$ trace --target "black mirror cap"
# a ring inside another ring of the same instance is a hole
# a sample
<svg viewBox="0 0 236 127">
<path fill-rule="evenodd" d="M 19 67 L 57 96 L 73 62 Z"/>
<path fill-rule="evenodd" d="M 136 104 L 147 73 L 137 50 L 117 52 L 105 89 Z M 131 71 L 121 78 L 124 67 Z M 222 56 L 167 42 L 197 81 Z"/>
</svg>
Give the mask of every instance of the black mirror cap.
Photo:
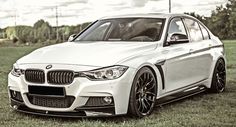
<svg viewBox="0 0 236 127">
<path fill-rule="evenodd" d="M 167 41 L 166 46 L 169 45 L 175 44 L 188 43 L 189 41 L 188 37 L 187 36 L 187 35 L 179 33 L 173 33 L 173 35 L 172 33 L 170 37 Z"/>
<path fill-rule="evenodd" d="M 73 34 L 69 36 L 68 41 L 69 42 L 71 42 L 75 39 L 76 35 L 77 34 Z"/>
</svg>

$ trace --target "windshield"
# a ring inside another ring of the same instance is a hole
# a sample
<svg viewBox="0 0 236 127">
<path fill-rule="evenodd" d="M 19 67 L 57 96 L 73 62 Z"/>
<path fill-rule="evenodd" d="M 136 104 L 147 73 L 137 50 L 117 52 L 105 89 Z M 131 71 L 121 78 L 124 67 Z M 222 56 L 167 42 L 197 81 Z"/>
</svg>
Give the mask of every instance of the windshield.
<svg viewBox="0 0 236 127">
<path fill-rule="evenodd" d="M 94 23 L 79 35 L 74 41 L 156 41 L 160 39 L 162 32 L 162 28 L 164 23 L 164 19 L 150 18 L 118 18 L 120 19 L 115 18 L 117 19 L 112 19 L 100 20 Z"/>
</svg>

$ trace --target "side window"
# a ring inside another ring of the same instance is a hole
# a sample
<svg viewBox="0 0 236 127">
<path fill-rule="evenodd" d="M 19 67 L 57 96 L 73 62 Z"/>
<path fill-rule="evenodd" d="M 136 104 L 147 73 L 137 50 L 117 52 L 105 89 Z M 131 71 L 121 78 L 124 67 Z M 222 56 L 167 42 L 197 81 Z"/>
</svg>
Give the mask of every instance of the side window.
<svg viewBox="0 0 236 127">
<path fill-rule="evenodd" d="M 203 40 L 203 36 L 200 28 L 198 23 L 195 21 L 191 19 L 186 19 L 184 20 L 186 25 L 186 26 L 189 31 L 190 37 L 192 41 L 199 41 Z"/>
<path fill-rule="evenodd" d="M 173 19 L 170 24 L 168 31 L 168 39 L 173 33 L 177 33 L 182 34 L 187 36 L 187 34 L 183 23 L 181 19 L 179 18 L 175 18 L 177 19 Z"/>
<path fill-rule="evenodd" d="M 200 24 L 199 24 L 202 31 L 203 36 L 204 40 L 210 39 L 210 37 L 208 32 L 206 28 Z"/>
</svg>

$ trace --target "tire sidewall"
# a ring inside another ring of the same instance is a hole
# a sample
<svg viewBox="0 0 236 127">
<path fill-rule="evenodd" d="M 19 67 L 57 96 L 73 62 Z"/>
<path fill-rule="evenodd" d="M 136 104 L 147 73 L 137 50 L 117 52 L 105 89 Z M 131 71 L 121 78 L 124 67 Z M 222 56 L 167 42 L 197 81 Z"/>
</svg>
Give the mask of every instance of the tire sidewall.
<svg viewBox="0 0 236 127">
<path fill-rule="evenodd" d="M 210 88 L 210 92 L 216 93 L 220 93 L 224 91 L 225 89 L 226 81 L 224 82 L 224 86 L 223 90 L 221 89 L 222 90 L 218 89 L 217 85 L 216 87 L 217 84 L 217 79 L 216 75 L 217 71 L 217 67 L 221 64 L 223 64 L 224 65 L 224 69 L 225 67 L 225 63 L 223 59 L 219 59 L 216 63 L 215 66 L 212 78 L 211 87 Z M 226 78 L 226 75 L 225 76 Z"/>
<path fill-rule="evenodd" d="M 147 67 L 144 67 L 142 68 L 137 72 L 133 81 L 130 94 L 129 109 L 129 114 L 133 115 L 137 117 L 142 117 L 150 115 L 153 111 L 153 109 L 155 105 L 156 99 L 154 100 L 154 103 L 149 112 L 145 114 L 140 113 L 136 104 L 136 90 L 135 90 L 137 82 L 140 76 L 144 73 L 150 73 L 153 77 L 155 81 L 155 94 L 156 92 L 155 98 L 156 98 L 157 94 L 157 83 L 156 78 L 152 71 Z"/>
</svg>

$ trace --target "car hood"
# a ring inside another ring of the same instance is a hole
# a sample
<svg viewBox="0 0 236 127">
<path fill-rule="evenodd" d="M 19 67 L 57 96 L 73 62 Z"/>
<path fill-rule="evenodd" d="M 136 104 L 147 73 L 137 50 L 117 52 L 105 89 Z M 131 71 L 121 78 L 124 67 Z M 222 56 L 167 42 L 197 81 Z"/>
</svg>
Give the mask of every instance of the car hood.
<svg viewBox="0 0 236 127">
<path fill-rule="evenodd" d="M 149 51 L 155 49 L 156 45 L 156 43 L 150 42 L 76 42 L 65 42 L 67 43 L 63 43 L 49 46 L 38 49 L 27 55 L 23 57 L 17 61 L 17 64 L 74 64 L 79 65 L 96 66 L 100 67 L 113 65 L 122 60 L 129 57 L 136 56 L 146 51 Z"/>
</svg>

